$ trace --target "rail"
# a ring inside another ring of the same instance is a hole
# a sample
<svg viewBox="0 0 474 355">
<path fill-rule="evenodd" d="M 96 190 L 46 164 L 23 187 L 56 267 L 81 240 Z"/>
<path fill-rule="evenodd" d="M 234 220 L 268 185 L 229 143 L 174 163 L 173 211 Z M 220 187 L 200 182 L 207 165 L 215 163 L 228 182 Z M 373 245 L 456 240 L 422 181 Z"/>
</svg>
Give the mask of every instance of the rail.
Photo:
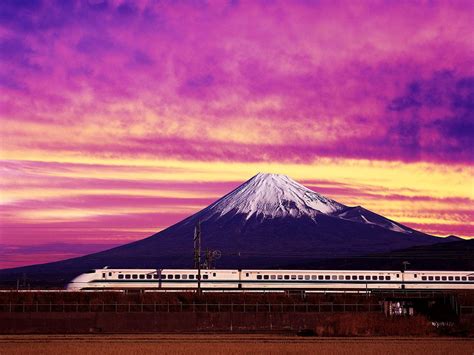
<svg viewBox="0 0 474 355">
<path fill-rule="evenodd" d="M 114 312 L 118 313 L 123 312 L 241 312 L 270 313 L 274 312 L 285 313 L 291 313 L 302 312 L 306 313 L 325 312 L 383 312 L 383 304 L 359 304 L 355 303 L 349 304 L 344 303 L 340 304 L 328 303 L 281 303 L 277 304 L 273 303 L 254 303 L 250 304 L 240 303 L 192 303 L 188 304 L 154 303 L 66 303 L 59 304 L 47 303 L 10 303 L 8 304 L 0 304 L 0 312 L 6 312 L 13 313 L 18 312 L 23 313 L 56 312 Z"/>
</svg>

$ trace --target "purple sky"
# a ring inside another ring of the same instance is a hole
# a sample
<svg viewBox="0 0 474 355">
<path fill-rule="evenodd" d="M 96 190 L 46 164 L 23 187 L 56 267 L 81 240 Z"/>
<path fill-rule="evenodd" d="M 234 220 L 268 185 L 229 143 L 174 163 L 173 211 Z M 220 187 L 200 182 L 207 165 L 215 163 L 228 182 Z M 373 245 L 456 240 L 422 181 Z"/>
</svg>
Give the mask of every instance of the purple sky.
<svg viewBox="0 0 474 355">
<path fill-rule="evenodd" d="M 473 196 L 474 128 L 474 1 L 99 1 L 11 1 L 0 1 L 0 134 L 2 211 L 1 240 L 9 254 L 8 266 L 52 259 L 89 252 L 92 241 L 99 248 L 142 238 L 200 209 L 259 171 L 274 168 L 345 204 L 358 203 L 428 233 L 474 236 L 472 209 Z M 37 255 L 55 243 L 54 252 Z M 32 245 L 35 249 L 29 254 L 22 248 Z M 86 249 L 71 243 L 74 238 Z"/>
</svg>

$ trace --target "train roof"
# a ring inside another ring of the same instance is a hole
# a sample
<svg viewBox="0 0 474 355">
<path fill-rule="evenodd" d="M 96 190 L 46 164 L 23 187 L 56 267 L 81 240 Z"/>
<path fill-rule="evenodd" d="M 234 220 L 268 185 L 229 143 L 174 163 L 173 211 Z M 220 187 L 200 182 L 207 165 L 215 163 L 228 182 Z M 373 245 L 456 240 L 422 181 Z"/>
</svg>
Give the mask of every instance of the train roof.
<svg viewBox="0 0 474 355">
<path fill-rule="evenodd" d="M 302 269 L 298 270 L 294 269 L 201 269 L 201 272 L 237 272 L 235 271 L 250 272 L 283 273 L 298 273 L 302 272 L 321 273 L 373 273 L 375 272 L 380 273 L 398 273 L 402 270 L 337 270 L 333 269 L 329 270 L 308 270 Z M 108 268 L 104 268 L 100 269 L 94 269 L 88 272 L 96 272 L 125 272 L 148 273 L 160 271 L 170 272 L 185 272 L 190 273 L 199 271 L 196 269 L 173 269 L 175 268 L 152 269 Z M 467 270 L 463 271 L 435 270 L 413 270 L 409 269 L 404 272 L 433 273 L 474 273 L 474 271 Z"/>
</svg>

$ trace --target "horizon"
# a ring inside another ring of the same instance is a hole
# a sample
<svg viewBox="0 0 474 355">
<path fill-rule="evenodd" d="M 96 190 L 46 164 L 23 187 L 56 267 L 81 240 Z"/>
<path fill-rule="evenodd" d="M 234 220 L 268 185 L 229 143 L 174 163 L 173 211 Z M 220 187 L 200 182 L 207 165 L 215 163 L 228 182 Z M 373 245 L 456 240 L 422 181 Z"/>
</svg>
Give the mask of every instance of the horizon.
<svg viewBox="0 0 474 355">
<path fill-rule="evenodd" d="M 348 206 L 361 206 L 411 228 L 437 236 L 455 235 L 467 239 L 474 238 L 474 171 L 474 125 L 473 120 L 474 76 L 473 7 L 471 1 L 414 3 L 380 2 L 235 1 L 156 2 L 142 1 L 33 1 L 25 2 L 5 1 L 0 4 L 0 56 L 1 120 L 0 133 L 1 269 L 61 260 L 100 251 L 148 237 L 201 210 L 261 171 L 283 174 L 314 191 Z"/>
</svg>

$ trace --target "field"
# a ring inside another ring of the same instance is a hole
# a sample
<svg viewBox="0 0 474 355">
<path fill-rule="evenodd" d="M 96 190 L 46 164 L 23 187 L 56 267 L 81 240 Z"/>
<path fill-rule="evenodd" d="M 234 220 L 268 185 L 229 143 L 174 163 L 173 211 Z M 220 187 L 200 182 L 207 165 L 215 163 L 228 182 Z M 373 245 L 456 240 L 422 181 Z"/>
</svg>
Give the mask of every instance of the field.
<svg viewBox="0 0 474 355">
<path fill-rule="evenodd" d="M 40 353 L 59 354 L 140 354 L 150 353 L 171 354 L 196 354 L 200 353 L 225 354 L 242 353 L 255 354 L 259 353 L 284 354 L 420 354 L 467 354 L 471 355 L 474 351 L 474 339 L 444 338 L 375 338 L 371 337 L 363 338 L 324 338 L 269 335 L 253 335 L 101 335 L 72 335 L 62 336 L 56 335 L 30 336 L 0 336 L 0 354 L 36 354 Z"/>
</svg>

